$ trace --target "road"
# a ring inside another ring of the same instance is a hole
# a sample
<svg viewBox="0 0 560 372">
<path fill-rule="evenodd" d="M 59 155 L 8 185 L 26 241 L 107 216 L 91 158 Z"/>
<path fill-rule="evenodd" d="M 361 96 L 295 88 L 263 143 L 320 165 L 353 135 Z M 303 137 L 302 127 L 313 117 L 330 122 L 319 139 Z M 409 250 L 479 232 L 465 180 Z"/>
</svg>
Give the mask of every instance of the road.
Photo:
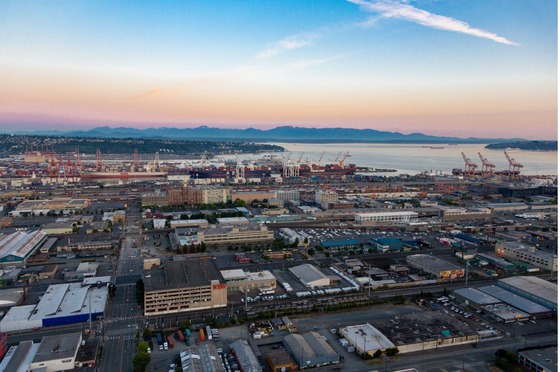
<svg viewBox="0 0 560 372">
<path fill-rule="evenodd" d="M 143 329 L 142 311 L 138 306 L 136 300 L 136 281 L 141 278 L 142 268 L 142 260 L 140 256 L 140 251 L 142 243 L 141 214 L 136 212 L 127 210 L 127 216 L 121 239 L 121 251 L 114 268 L 113 281 L 117 288 L 114 296 L 109 301 L 103 326 L 104 351 L 99 370 L 109 372 L 117 370 L 127 372 L 133 371 L 132 358 L 136 351 L 136 333 Z"/>
</svg>

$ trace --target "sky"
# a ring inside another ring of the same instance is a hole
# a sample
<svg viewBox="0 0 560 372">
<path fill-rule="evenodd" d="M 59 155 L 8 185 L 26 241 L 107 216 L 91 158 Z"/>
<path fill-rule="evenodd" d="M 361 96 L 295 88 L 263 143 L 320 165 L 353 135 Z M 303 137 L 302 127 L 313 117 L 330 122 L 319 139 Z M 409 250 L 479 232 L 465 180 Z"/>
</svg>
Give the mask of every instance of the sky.
<svg viewBox="0 0 560 372">
<path fill-rule="evenodd" d="M 43 129 L 86 129 L 100 126 L 171 127 L 271 128 L 279 126 L 367 128 L 388 131 L 464 137 L 558 139 L 558 80 L 557 1 L 522 0 L 352 0 L 144 1 L 62 0 L 50 1 L 4 0 L 0 2 L 0 132 Z"/>
</svg>

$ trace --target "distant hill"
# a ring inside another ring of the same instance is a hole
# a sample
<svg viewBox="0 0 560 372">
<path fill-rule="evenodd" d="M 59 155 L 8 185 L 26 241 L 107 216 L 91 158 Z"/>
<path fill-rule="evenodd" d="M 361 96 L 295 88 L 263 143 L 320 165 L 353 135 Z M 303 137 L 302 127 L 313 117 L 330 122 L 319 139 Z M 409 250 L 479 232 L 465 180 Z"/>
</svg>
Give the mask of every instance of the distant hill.
<svg viewBox="0 0 560 372">
<path fill-rule="evenodd" d="M 522 141 L 516 138 L 503 139 L 444 137 L 426 135 L 421 133 L 402 134 L 398 132 L 380 131 L 372 129 L 332 128 L 310 128 L 287 126 L 282 126 L 267 130 L 262 130 L 253 128 L 239 129 L 214 128 L 206 126 L 202 126 L 194 128 L 176 128 L 170 127 L 139 129 L 126 127 L 98 127 L 90 130 L 76 131 L 34 131 L 33 133 L 17 132 L 13 134 L 51 135 L 70 137 L 121 138 L 183 139 L 217 141 L 243 141 L 264 142 L 268 141 L 302 143 L 351 143 L 366 142 L 403 143 L 407 142 L 420 143 L 486 143 L 508 141 Z"/>
<path fill-rule="evenodd" d="M 527 151 L 557 151 L 558 147 L 557 141 L 517 141 L 513 142 L 504 142 L 488 144 L 485 148 L 492 149 L 502 149 L 513 148 L 522 150 Z"/>
</svg>

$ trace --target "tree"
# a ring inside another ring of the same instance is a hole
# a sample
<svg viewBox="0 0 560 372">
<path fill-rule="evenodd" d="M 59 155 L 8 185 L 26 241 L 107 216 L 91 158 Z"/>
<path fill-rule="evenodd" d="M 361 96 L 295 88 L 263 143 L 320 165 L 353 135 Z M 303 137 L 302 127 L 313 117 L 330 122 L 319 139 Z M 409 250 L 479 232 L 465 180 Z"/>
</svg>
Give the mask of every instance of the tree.
<svg viewBox="0 0 560 372">
<path fill-rule="evenodd" d="M 379 349 L 374 353 L 373 358 L 377 358 L 376 359 L 381 357 L 382 355 L 382 351 Z"/>
<path fill-rule="evenodd" d="M 399 353 L 399 349 L 396 347 L 392 348 L 390 348 L 386 349 L 386 352 L 387 356 L 393 356 Z"/>
<path fill-rule="evenodd" d="M 138 353 L 142 352 L 147 353 L 149 346 L 148 342 L 144 341 L 143 341 L 139 343 L 137 347 L 137 351 Z"/>
<path fill-rule="evenodd" d="M 138 352 L 138 353 L 134 355 L 133 360 L 134 371 L 137 372 L 144 372 L 149 364 L 151 360 L 151 355 L 146 352 Z"/>
<path fill-rule="evenodd" d="M 315 250 L 313 248 L 309 248 L 307 252 L 308 255 L 310 256 L 314 256 L 315 254 Z"/>
</svg>

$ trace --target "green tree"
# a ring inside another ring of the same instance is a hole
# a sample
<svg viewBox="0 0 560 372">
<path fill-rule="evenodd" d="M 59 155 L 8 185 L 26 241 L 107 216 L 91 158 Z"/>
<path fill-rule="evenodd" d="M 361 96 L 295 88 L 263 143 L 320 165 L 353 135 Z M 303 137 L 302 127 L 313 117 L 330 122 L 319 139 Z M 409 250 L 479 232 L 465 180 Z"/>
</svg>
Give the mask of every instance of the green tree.
<svg viewBox="0 0 560 372">
<path fill-rule="evenodd" d="M 392 348 L 390 348 L 386 349 L 386 352 L 387 356 L 393 356 L 399 353 L 399 349 L 396 347 Z"/>
<path fill-rule="evenodd" d="M 373 358 L 377 358 L 376 359 L 381 357 L 382 356 L 382 352 L 379 348 L 373 355 Z"/>
<path fill-rule="evenodd" d="M 142 352 L 147 353 L 149 346 L 148 342 L 144 341 L 143 341 L 139 343 L 137 347 L 137 351 L 138 353 Z"/>
<path fill-rule="evenodd" d="M 315 254 L 315 250 L 313 248 L 309 248 L 307 251 L 307 254 L 310 256 L 314 256 Z"/>
<path fill-rule="evenodd" d="M 137 372 L 144 372 L 149 364 L 151 360 L 151 355 L 146 352 L 139 352 L 134 355 L 132 362 L 133 362 L 134 371 Z"/>
</svg>

